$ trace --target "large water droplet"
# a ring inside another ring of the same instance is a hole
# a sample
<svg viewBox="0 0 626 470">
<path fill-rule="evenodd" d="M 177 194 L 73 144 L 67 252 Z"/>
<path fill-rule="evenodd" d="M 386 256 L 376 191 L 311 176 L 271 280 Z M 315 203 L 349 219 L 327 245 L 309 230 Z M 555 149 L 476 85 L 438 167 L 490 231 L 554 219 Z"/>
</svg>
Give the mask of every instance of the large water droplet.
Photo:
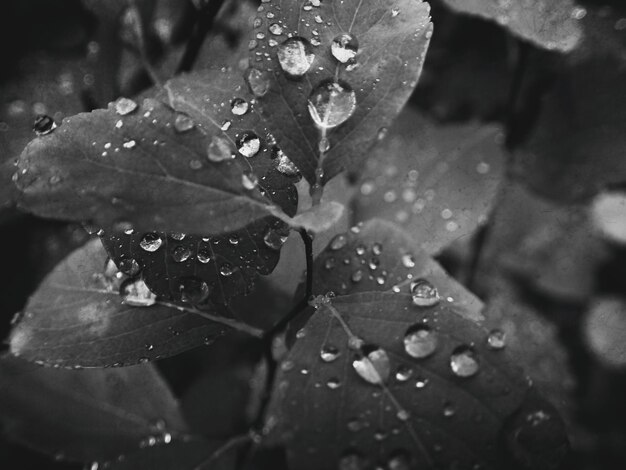
<svg viewBox="0 0 626 470">
<path fill-rule="evenodd" d="M 226 137 L 220 136 L 214 136 L 211 141 L 208 147 L 208 151 L 207 156 L 210 161 L 215 162 L 220 162 L 234 158 L 233 150 L 230 141 Z"/>
<path fill-rule="evenodd" d="M 239 153 L 248 158 L 255 156 L 259 151 L 261 147 L 261 142 L 258 136 L 251 132 L 246 132 L 238 136 L 237 141 L 237 148 Z"/>
<path fill-rule="evenodd" d="M 136 102 L 130 99 L 122 97 L 115 102 L 114 106 L 117 113 L 122 116 L 130 114 L 138 108 L 138 106 Z"/>
<path fill-rule="evenodd" d="M 199 278 L 195 277 L 186 277 L 179 280 L 179 290 L 182 303 L 199 304 L 205 301 L 208 297 L 210 293 L 210 290 L 206 282 Z"/>
<path fill-rule="evenodd" d="M 390 375 L 390 362 L 387 353 L 383 349 L 377 348 L 366 353 L 366 355 L 354 360 L 352 365 L 357 374 L 366 381 L 372 384 L 381 384 L 387 381 Z"/>
<path fill-rule="evenodd" d="M 331 47 L 331 52 L 334 58 L 342 63 L 346 63 L 355 59 L 358 49 L 358 41 L 355 36 L 345 33 L 336 37 L 333 41 Z"/>
<path fill-rule="evenodd" d="M 148 252 L 154 252 L 158 250 L 162 246 L 163 242 L 161 236 L 156 233 L 146 233 L 142 238 L 140 242 L 140 247 L 144 250 Z"/>
<path fill-rule="evenodd" d="M 241 116 L 247 113 L 249 109 L 249 103 L 243 99 L 241 98 L 236 98 L 231 101 L 231 111 L 234 115 Z"/>
<path fill-rule="evenodd" d="M 282 150 L 278 150 L 276 157 L 276 168 L 279 172 L 288 176 L 295 176 L 299 175 L 299 171 L 297 167 L 287 156 Z"/>
<path fill-rule="evenodd" d="M 301 77 L 310 69 L 315 57 L 312 51 L 312 47 L 306 39 L 299 37 L 290 37 L 278 46 L 277 54 L 281 68 L 288 74 L 295 77 Z"/>
<path fill-rule="evenodd" d="M 450 358 L 450 365 L 454 374 L 460 377 L 470 377 L 476 374 L 479 369 L 479 363 L 475 351 L 471 347 L 463 345 L 456 348 L 453 352 Z"/>
<path fill-rule="evenodd" d="M 409 356 L 420 359 L 428 357 L 435 352 L 438 342 L 436 333 L 427 326 L 425 325 L 415 325 L 407 330 L 404 339 L 404 348 Z"/>
<path fill-rule="evenodd" d="M 440 299 L 438 291 L 429 281 L 422 279 L 417 279 L 419 280 L 411 281 L 410 288 L 413 304 L 422 307 L 429 307 L 437 305 L 439 303 Z"/>
<path fill-rule="evenodd" d="M 326 81 L 313 90 L 308 101 L 308 109 L 311 116 L 316 125 L 322 129 L 328 129 L 336 127 L 348 120 L 352 115 L 356 107 L 356 94 L 348 85 L 333 81 Z"/>
<path fill-rule="evenodd" d="M 33 130 L 37 136 L 42 136 L 50 133 L 56 129 L 57 125 L 52 117 L 45 115 L 40 115 L 36 117 L 33 126 Z"/>
<path fill-rule="evenodd" d="M 245 79 L 248 86 L 253 95 L 259 98 L 264 96 L 269 91 L 270 85 L 270 80 L 268 74 L 255 68 L 249 68 L 245 74 Z"/>
<path fill-rule="evenodd" d="M 121 295 L 123 299 L 123 303 L 130 306 L 139 307 L 146 307 L 154 305 L 156 301 L 156 295 L 152 293 L 142 279 L 135 280 L 129 280 L 121 286 Z"/>
</svg>

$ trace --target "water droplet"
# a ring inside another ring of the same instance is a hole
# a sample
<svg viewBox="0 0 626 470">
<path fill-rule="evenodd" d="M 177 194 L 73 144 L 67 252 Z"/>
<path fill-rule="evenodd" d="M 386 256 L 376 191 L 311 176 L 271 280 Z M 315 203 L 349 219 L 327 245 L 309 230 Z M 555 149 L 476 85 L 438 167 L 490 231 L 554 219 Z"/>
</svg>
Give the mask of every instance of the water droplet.
<svg viewBox="0 0 626 470">
<path fill-rule="evenodd" d="M 396 415 L 399 420 L 404 421 L 408 421 L 410 418 L 410 414 L 407 410 L 403 409 L 399 409 Z"/>
<path fill-rule="evenodd" d="M 419 389 L 423 389 L 428 384 L 428 380 L 426 379 L 419 379 L 418 381 L 417 379 L 415 386 Z"/>
<path fill-rule="evenodd" d="M 364 276 L 363 270 L 359 269 L 358 269 L 354 271 L 351 276 L 351 281 L 355 283 L 356 283 L 360 282 L 363 278 L 363 274 Z"/>
<path fill-rule="evenodd" d="M 277 159 L 276 168 L 279 172 L 288 176 L 295 176 L 299 175 L 299 171 L 297 167 L 287 156 L 281 149 L 277 153 Z"/>
<path fill-rule="evenodd" d="M 209 297 L 210 291 L 209 286 L 202 279 L 195 277 L 186 277 L 179 280 L 178 288 L 182 302 L 192 304 L 199 304 L 205 301 Z"/>
<path fill-rule="evenodd" d="M 210 250 L 206 248 L 201 248 L 203 249 L 198 250 L 197 257 L 198 261 L 203 264 L 205 264 L 209 263 L 212 259 L 211 252 Z"/>
<path fill-rule="evenodd" d="M 129 280 L 123 284 L 122 284 L 120 293 L 123 299 L 124 304 L 135 307 L 148 307 L 154 305 L 156 302 L 156 295 L 152 293 L 142 279 L 135 280 Z"/>
<path fill-rule="evenodd" d="M 268 74 L 255 68 L 249 68 L 246 72 L 244 77 L 252 94 L 258 98 L 265 96 L 269 90 L 270 86 L 270 80 Z"/>
<path fill-rule="evenodd" d="M 156 233 L 148 233 L 143 236 L 140 242 L 140 247 L 145 251 L 150 252 L 154 252 L 158 250 L 162 245 L 163 241 L 161 237 Z"/>
<path fill-rule="evenodd" d="M 362 456 L 354 452 L 347 452 L 339 459 L 338 466 L 338 470 L 366 470 L 365 461 Z"/>
<path fill-rule="evenodd" d="M 425 325 L 416 325 L 409 328 L 406 333 L 404 339 L 404 348 L 409 356 L 420 359 L 428 357 L 435 352 L 438 342 L 436 333 L 427 326 Z"/>
<path fill-rule="evenodd" d="M 40 115 L 36 117 L 34 122 L 33 129 L 37 136 L 41 136 L 49 134 L 57 128 L 57 124 L 55 123 L 54 119 L 49 116 L 45 115 Z"/>
<path fill-rule="evenodd" d="M 210 161 L 215 162 L 220 162 L 234 158 L 234 156 L 231 145 L 230 141 L 226 137 L 220 136 L 214 136 L 211 141 L 208 147 L 208 151 L 207 156 Z"/>
<path fill-rule="evenodd" d="M 249 103 L 243 99 L 241 98 L 236 98 L 231 101 L 231 111 L 234 115 L 241 116 L 247 113 L 249 109 Z"/>
<path fill-rule="evenodd" d="M 189 247 L 181 245 L 182 246 L 177 246 L 172 252 L 172 256 L 175 262 L 182 262 L 186 261 L 190 258 L 191 254 L 191 251 Z"/>
<path fill-rule="evenodd" d="M 295 77 L 301 77 L 310 69 L 315 57 L 312 51 L 312 47 L 306 39 L 299 37 L 290 37 L 278 46 L 277 54 L 281 68 L 288 74 Z"/>
<path fill-rule="evenodd" d="M 366 355 L 354 360 L 352 365 L 357 374 L 366 381 L 372 384 L 381 384 L 387 381 L 390 375 L 390 362 L 387 354 L 383 349 L 377 348 L 365 354 Z"/>
<path fill-rule="evenodd" d="M 123 143 L 123 147 L 126 149 L 131 149 L 135 147 L 136 146 L 136 142 L 135 140 L 131 140 Z"/>
<path fill-rule="evenodd" d="M 283 33 L 283 28 L 280 24 L 276 23 L 274 23 L 269 26 L 269 30 L 271 34 L 279 36 L 280 35 Z"/>
<path fill-rule="evenodd" d="M 414 256 L 411 254 L 404 254 L 401 259 L 402 263 L 403 266 L 408 269 L 415 267 L 416 262 Z"/>
<path fill-rule="evenodd" d="M 321 360 L 327 363 L 333 362 L 334 361 L 339 357 L 340 353 L 338 349 L 332 346 L 327 345 L 322 348 L 320 352 L 320 356 Z"/>
<path fill-rule="evenodd" d="M 286 241 L 289 236 L 270 227 L 269 227 L 265 233 L 264 238 L 264 244 L 269 248 L 273 250 L 280 250 Z"/>
<path fill-rule="evenodd" d="M 188 116 L 179 112 L 176 116 L 174 123 L 174 128 L 176 132 L 180 133 L 184 133 L 189 131 L 195 127 L 194 121 Z"/>
<path fill-rule="evenodd" d="M 450 365 L 453 372 L 456 376 L 463 377 L 470 377 L 476 374 L 479 369 L 479 364 L 475 352 L 471 347 L 463 345 L 456 348 L 453 352 L 450 358 Z"/>
<path fill-rule="evenodd" d="M 136 102 L 130 99 L 122 97 L 115 102 L 114 106 L 117 113 L 122 116 L 130 114 L 138 108 L 138 106 Z"/>
<path fill-rule="evenodd" d="M 238 136 L 237 141 L 237 148 L 239 153 L 247 158 L 254 157 L 259 151 L 261 147 L 261 142 L 258 136 L 251 132 L 246 132 Z"/>
<path fill-rule="evenodd" d="M 451 402 L 448 402 L 444 403 L 443 413 L 444 417 L 453 417 L 456 411 L 454 407 Z"/>
<path fill-rule="evenodd" d="M 340 62 L 345 63 L 354 60 L 358 51 L 358 40 L 351 34 L 344 33 L 336 37 L 333 41 L 331 47 L 331 52 L 334 58 Z"/>
<path fill-rule="evenodd" d="M 330 242 L 329 247 L 332 251 L 336 251 L 339 250 L 344 247 L 347 243 L 348 239 L 346 235 L 344 234 L 337 234 Z"/>
<path fill-rule="evenodd" d="M 395 375 L 396 380 L 400 382 L 404 382 L 408 380 L 409 380 L 413 373 L 412 369 L 404 365 L 403 365 L 399 367 L 398 368 Z"/>
<path fill-rule="evenodd" d="M 506 344 L 506 335 L 503 331 L 498 329 L 493 329 L 489 334 L 487 339 L 487 343 L 490 348 L 495 350 L 499 350 L 504 348 Z"/>
<path fill-rule="evenodd" d="M 119 261 L 119 267 L 120 271 L 129 276 L 135 276 L 141 271 L 141 267 L 137 261 L 133 258 L 127 258 Z"/>
<path fill-rule="evenodd" d="M 411 281 L 410 290 L 412 297 L 413 304 L 420 307 L 431 307 L 436 305 L 439 303 L 440 299 L 438 291 L 429 281 L 422 279 Z"/>
<path fill-rule="evenodd" d="M 341 384 L 338 378 L 332 378 L 327 381 L 327 387 L 330 389 L 334 389 L 332 390 L 339 388 Z"/>
<path fill-rule="evenodd" d="M 170 233 L 169 235 L 173 240 L 180 241 L 184 240 L 186 238 L 186 234 L 182 233 Z"/>
<path fill-rule="evenodd" d="M 225 277 L 227 277 L 231 276 L 234 272 L 234 270 L 231 264 L 227 263 L 223 263 L 220 267 L 220 274 Z"/>
<path fill-rule="evenodd" d="M 411 470 L 412 466 L 410 455 L 404 450 L 400 450 L 392 453 L 387 463 L 386 470 Z"/>
<path fill-rule="evenodd" d="M 343 123 L 352 116 L 356 107 L 356 94 L 348 85 L 333 81 L 326 81 L 313 90 L 308 101 L 308 109 L 311 116 L 316 125 L 322 129 L 328 129 L 336 127 Z"/>
<path fill-rule="evenodd" d="M 254 190 L 258 185 L 258 181 L 259 183 L 258 177 L 253 173 L 243 173 L 242 176 L 242 186 L 247 190 Z"/>
</svg>

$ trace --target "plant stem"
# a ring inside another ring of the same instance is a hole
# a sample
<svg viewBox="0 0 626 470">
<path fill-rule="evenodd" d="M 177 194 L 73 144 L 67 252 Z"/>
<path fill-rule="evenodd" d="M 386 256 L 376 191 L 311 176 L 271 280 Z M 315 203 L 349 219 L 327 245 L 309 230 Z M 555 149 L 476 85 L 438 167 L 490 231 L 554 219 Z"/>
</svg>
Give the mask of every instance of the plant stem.
<svg viewBox="0 0 626 470">
<path fill-rule="evenodd" d="M 177 69 L 177 73 L 186 72 L 192 70 L 203 44 L 207 34 L 210 31 L 221 8 L 226 0 L 211 0 L 202 10 L 193 30 L 190 38 L 187 44 L 185 51 Z"/>
</svg>

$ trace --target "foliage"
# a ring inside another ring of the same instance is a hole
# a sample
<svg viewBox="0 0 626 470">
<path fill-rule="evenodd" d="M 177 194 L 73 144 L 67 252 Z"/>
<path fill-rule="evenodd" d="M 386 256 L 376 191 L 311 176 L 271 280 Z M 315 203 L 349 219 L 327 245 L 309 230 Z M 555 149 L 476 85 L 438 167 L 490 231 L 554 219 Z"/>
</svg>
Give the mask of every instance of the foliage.
<svg viewBox="0 0 626 470">
<path fill-rule="evenodd" d="M 37 35 L 14 51 L 0 50 L 0 58 L 20 65 L 0 82 L 5 102 L 0 109 L 0 229 L 8 255 L 7 273 L 17 271 L 21 291 L 0 295 L 8 344 L 0 359 L 0 463 L 11 459 L 13 442 L 56 459 L 58 468 L 165 469 L 496 469 L 621 468 L 626 459 L 612 444 L 625 433 L 623 404 L 614 414 L 609 408 L 624 389 L 624 224 L 623 103 L 626 20 L 619 9 L 598 8 L 593 0 L 467 0 L 247 0 L 163 0 L 75 1 L 56 8 L 41 0 L 3 6 L 15 23 L 52 19 L 58 36 L 49 44 Z M 596 411 L 606 418 L 606 443 L 596 436 L 601 425 L 588 417 Z"/>
</svg>

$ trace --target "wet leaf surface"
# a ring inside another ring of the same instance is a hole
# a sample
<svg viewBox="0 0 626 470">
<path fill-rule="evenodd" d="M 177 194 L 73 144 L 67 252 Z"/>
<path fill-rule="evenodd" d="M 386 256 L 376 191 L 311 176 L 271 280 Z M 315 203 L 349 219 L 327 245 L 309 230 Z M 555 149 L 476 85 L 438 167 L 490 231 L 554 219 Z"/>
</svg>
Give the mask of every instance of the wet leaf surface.
<svg viewBox="0 0 626 470">
<path fill-rule="evenodd" d="M 452 10 L 478 16 L 495 21 L 516 35 L 541 47 L 562 52 L 569 52 L 575 48 L 581 40 L 583 35 L 582 27 L 578 20 L 583 18 L 585 14 L 585 9 L 577 6 L 573 0 L 443 0 Z"/>
<path fill-rule="evenodd" d="M 95 240 L 72 254 L 52 271 L 29 301 L 13 330 L 10 339 L 11 352 L 28 360 L 65 367 L 79 366 L 90 367 L 100 367 L 114 365 L 127 365 L 176 354 L 188 349 L 209 343 L 230 329 L 225 325 L 202 318 L 200 314 L 157 301 L 151 295 L 140 292 L 134 298 L 135 305 L 143 303 L 150 306 L 133 306 L 124 303 L 120 291 L 122 281 L 116 270 L 112 273 L 105 272 L 106 255 L 99 241 Z"/>
<path fill-rule="evenodd" d="M 501 146 L 502 132 L 498 126 L 476 124 L 436 126 L 413 111 L 404 111 L 386 138 L 368 159 L 359 183 L 359 190 L 354 202 L 354 221 L 365 221 L 376 216 L 399 224 L 420 243 L 427 253 L 436 254 L 456 240 L 469 236 L 487 219 L 493 205 L 504 174 L 505 154 Z"/>
<path fill-rule="evenodd" d="M 185 433 L 186 427 L 179 410 L 177 402 L 165 383 L 152 366 L 144 365 L 121 369 L 81 370 L 66 370 L 41 367 L 6 355 L 0 361 L 0 407 L 4 429 L 11 438 L 23 444 L 63 459 L 85 461 L 116 458 L 119 454 L 139 449 L 141 444 L 151 438 L 157 441 Z"/>
<path fill-rule="evenodd" d="M 588 347 L 602 364 L 614 368 L 624 368 L 626 364 L 626 347 L 624 343 L 624 337 L 626 333 L 626 305 L 623 300 L 617 297 L 605 297 L 594 299 L 590 306 L 583 323 L 585 341 Z"/>
<path fill-rule="evenodd" d="M 375 141 L 380 128 L 388 126 L 405 103 L 417 83 L 432 30 L 428 4 L 420 1 L 398 0 L 392 2 L 348 0 L 337 6 L 334 2 L 274 1 L 262 4 L 251 41 L 250 64 L 266 84 L 266 89 L 257 95 L 260 111 L 281 148 L 298 167 L 309 182 L 315 182 L 321 146 L 324 157 L 324 182 L 351 166 L 359 164 Z M 327 130 L 322 134 L 316 125 L 315 119 Z M 319 145 L 323 136 L 327 145 Z"/>
</svg>

